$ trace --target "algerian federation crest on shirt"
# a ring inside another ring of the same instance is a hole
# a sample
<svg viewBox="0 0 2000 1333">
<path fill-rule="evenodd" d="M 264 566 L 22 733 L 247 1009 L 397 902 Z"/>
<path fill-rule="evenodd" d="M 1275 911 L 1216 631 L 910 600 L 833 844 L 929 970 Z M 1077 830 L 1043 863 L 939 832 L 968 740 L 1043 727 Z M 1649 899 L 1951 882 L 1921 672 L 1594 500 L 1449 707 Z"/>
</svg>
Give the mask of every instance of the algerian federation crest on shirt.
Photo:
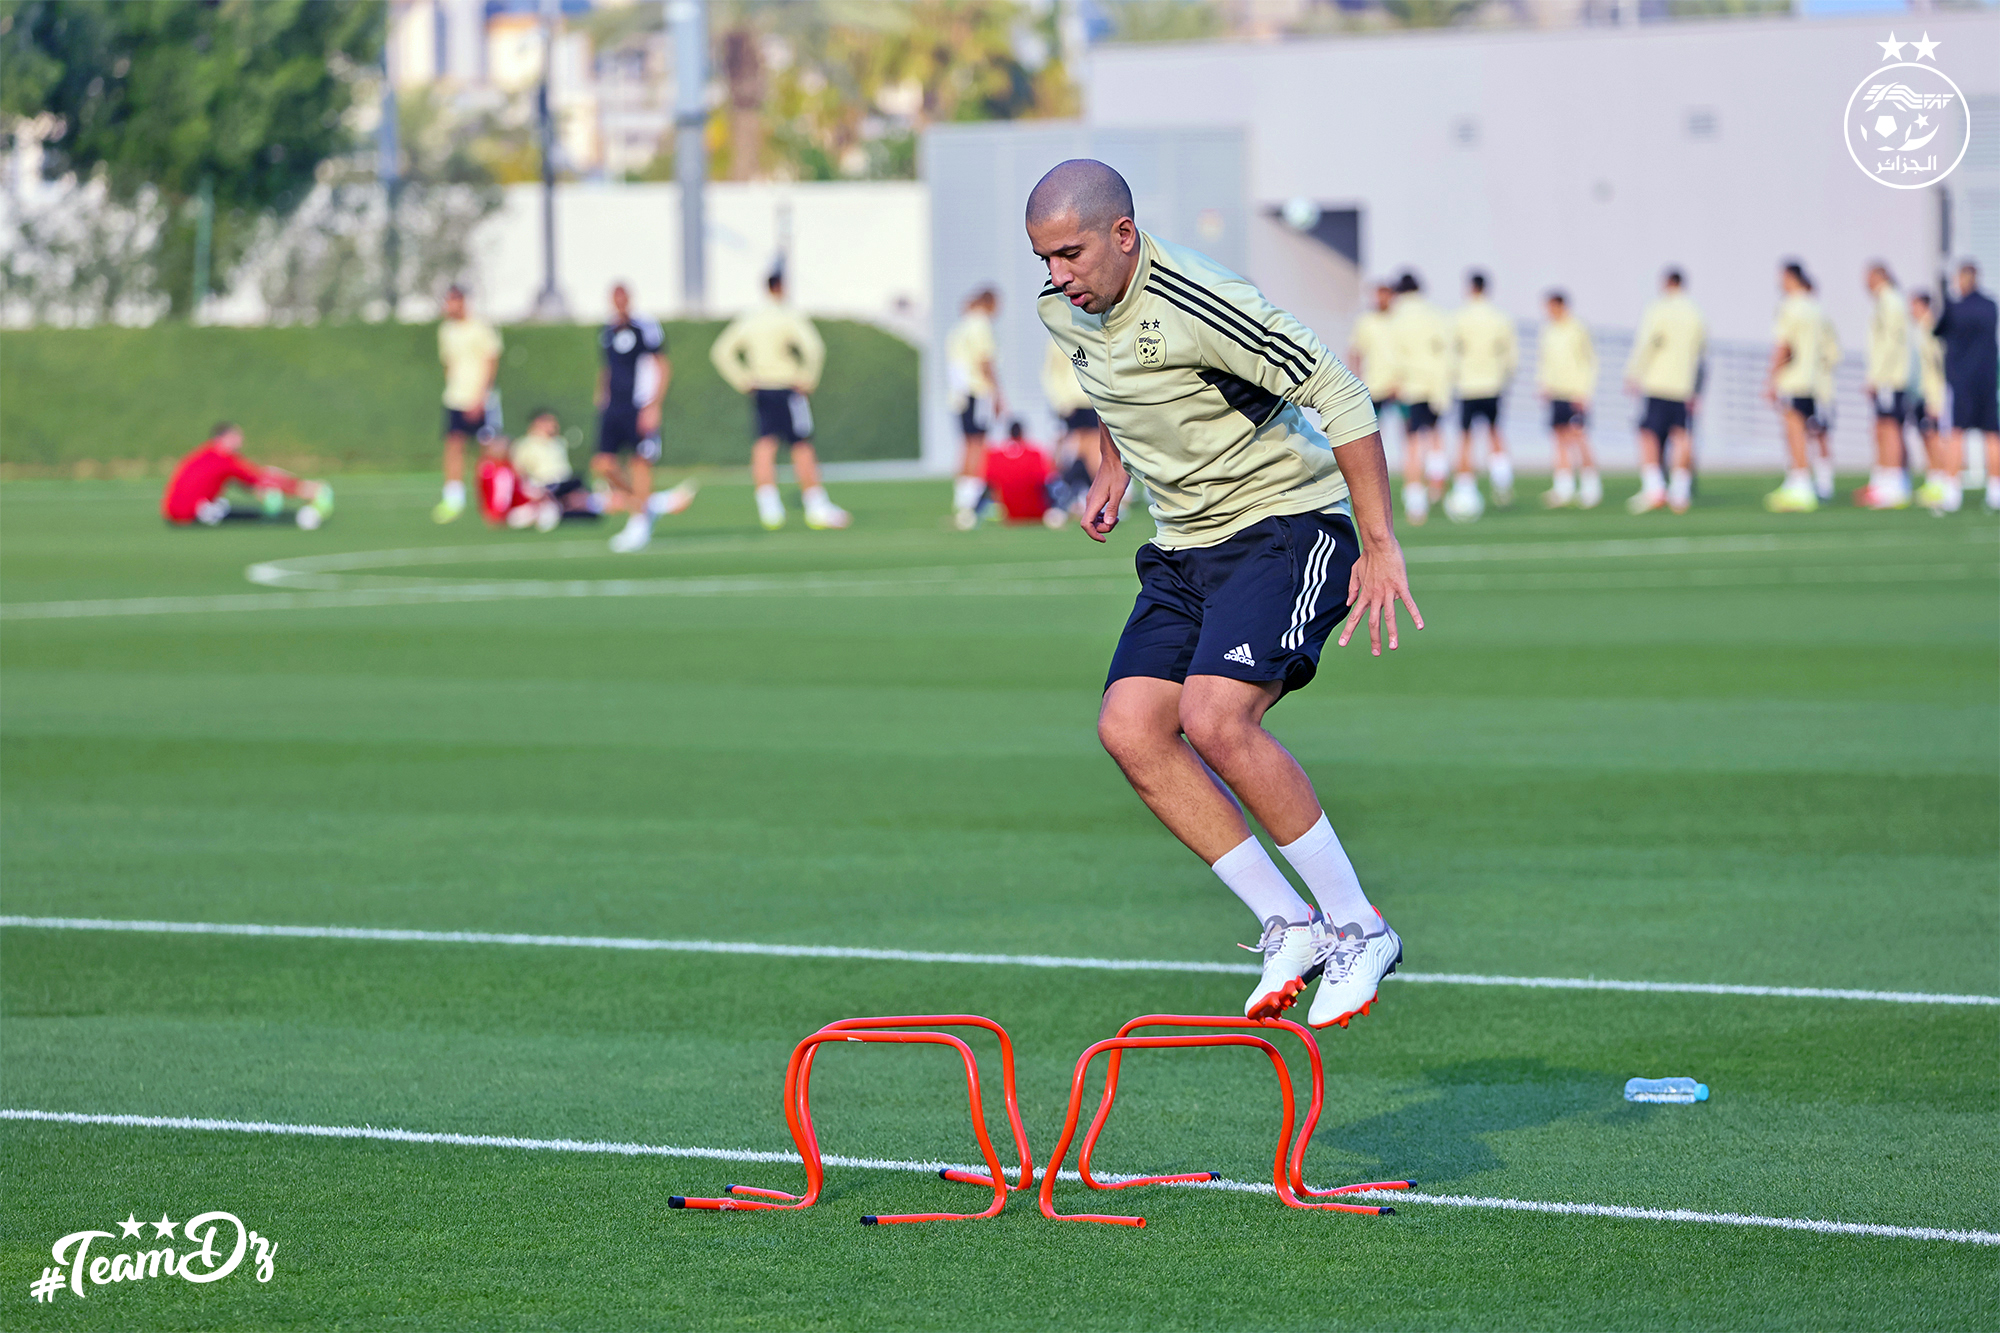
<svg viewBox="0 0 2000 1333">
<path fill-rule="evenodd" d="M 1160 328 L 1161 321 L 1142 321 L 1140 331 L 1135 341 L 1135 352 L 1138 363 L 1142 368 L 1153 369 L 1162 368 L 1165 364 L 1165 343 Z"/>
</svg>

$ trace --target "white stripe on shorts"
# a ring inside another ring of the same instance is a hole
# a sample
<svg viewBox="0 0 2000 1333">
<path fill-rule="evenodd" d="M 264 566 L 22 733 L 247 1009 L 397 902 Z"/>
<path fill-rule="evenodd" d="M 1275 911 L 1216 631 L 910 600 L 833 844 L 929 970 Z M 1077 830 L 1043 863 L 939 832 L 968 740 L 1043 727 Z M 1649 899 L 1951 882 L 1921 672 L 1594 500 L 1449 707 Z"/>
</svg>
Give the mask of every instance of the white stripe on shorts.
<svg viewBox="0 0 2000 1333">
<path fill-rule="evenodd" d="M 1322 530 L 1317 536 L 1316 541 L 1307 561 L 1302 588 L 1295 603 L 1291 624 L 1280 640 L 1281 647 L 1287 650 L 1294 650 L 1301 646 L 1305 629 L 1315 614 L 1317 601 L 1322 590 L 1335 544 L 1330 534 Z"/>
</svg>

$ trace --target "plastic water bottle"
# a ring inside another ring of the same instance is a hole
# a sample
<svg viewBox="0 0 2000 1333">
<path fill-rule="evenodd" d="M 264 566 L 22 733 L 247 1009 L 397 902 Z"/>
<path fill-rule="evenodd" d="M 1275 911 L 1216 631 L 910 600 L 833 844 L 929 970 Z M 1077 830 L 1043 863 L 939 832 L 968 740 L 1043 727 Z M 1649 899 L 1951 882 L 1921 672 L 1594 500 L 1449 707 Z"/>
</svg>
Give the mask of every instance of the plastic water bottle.
<svg viewBox="0 0 2000 1333">
<path fill-rule="evenodd" d="M 1624 1089 L 1624 1099 L 1634 1102 L 1687 1104 L 1709 1100 L 1710 1091 L 1707 1085 L 1687 1077 L 1652 1079 L 1635 1077 L 1628 1080 Z"/>
</svg>

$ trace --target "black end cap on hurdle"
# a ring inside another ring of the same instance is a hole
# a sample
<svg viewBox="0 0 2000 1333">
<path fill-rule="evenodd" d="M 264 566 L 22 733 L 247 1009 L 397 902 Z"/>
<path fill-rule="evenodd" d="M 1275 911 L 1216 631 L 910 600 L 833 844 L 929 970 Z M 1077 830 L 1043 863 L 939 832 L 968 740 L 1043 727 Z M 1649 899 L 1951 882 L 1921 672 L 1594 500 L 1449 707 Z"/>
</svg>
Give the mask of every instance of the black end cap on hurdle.
<svg viewBox="0 0 2000 1333">
<path fill-rule="evenodd" d="M 737 1187 L 733 1184 L 726 1184 L 722 1187 L 721 1192 L 726 1195 L 732 1194 Z"/>
<path fill-rule="evenodd" d="M 1384 1216 L 1395 1215 L 1396 1210 L 1392 1207 L 1381 1207 L 1379 1214 Z"/>
<path fill-rule="evenodd" d="M 865 1215 L 860 1219 L 861 1225 L 879 1225 L 879 1218 L 874 1215 Z"/>
<path fill-rule="evenodd" d="M 940 1168 L 937 1173 L 939 1178 L 948 1180 L 951 1179 L 951 1168 Z"/>
<path fill-rule="evenodd" d="M 669 1208 L 676 1209 L 682 1209 L 686 1207 L 686 1201 L 684 1196 L 670 1196 L 668 1203 Z"/>
<path fill-rule="evenodd" d="M 1221 1173 L 1212 1171 L 1207 1173 L 1207 1179 L 1214 1181 L 1223 1179 Z"/>
</svg>

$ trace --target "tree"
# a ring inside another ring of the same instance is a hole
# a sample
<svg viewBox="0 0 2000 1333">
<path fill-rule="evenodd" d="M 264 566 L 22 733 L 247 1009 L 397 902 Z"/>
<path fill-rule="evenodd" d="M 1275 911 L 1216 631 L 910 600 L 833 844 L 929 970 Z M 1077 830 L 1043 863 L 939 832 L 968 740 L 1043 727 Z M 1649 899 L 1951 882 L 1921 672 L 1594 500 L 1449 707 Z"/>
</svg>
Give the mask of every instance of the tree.
<svg viewBox="0 0 2000 1333">
<path fill-rule="evenodd" d="M 213 275 L 228 273 L 266 217 L 288 214 L 310 191 L 321 163 L 354 145 L 346 120 L 358 71 L 378 60 L 385 29 L 385 5 L 371 0 L 0 0 L 0 111 L 11 117 L 54 116 L 58 127 L 45 144 L 44 172 L 49 176 L 102 174 L 113 200 L 127 203 L 155 190 L 168 211 L 155 256 L 155 269 L 177 315 L 194 307 L 195 201 L 205 193 L 213 200 Z"/>
</svg>

